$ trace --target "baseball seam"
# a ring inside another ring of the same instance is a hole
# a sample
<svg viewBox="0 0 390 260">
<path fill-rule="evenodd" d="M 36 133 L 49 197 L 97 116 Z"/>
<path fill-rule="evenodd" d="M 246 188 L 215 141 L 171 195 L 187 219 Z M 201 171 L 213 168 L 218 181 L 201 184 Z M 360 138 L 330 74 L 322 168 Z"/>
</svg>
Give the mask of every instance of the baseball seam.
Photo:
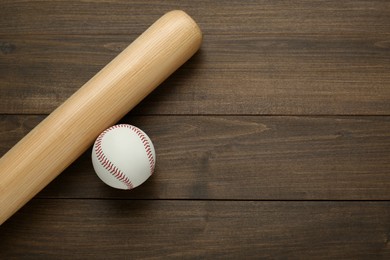
<svg viewBox="0 0 390 260">
<path fill-rule="evenodd" d="M 96 155 L 98 160 L 103 167 L 109 172 L 118 180 L 124 183 L 128 189 L 132 189 L 134 187 L 132 183 L 128 177 L 117 167 L 111 162 L 109 160 L 104 153 L 102 147 L 102 142 L 103 138 L 107 133 L 113 129 L 118 128 L 115 126 L 109 128 L 100 134 L 96 141 L 95 150 Z"/>
<path fill-rule="evenodd" d="M 155 166 L 155 162 L 153 156 L 150 145 L 147 139 L 140 129 L 134 126 L 123 124 L 115 125 L 107 129 L 99 135 L 96 141 L 95 148 L 95 153 L 100 164 L 118 180 L 124 183 L 128 189 L 133 189 L 134 186 L 128 177 L 117 167 L 111 162 L 109 160 L 104 153 L 102 147 L 102 141 L 104 136 L 109 132 L 114 129 L 121 128 L 125 127 L 131 130 L 138 135 L 143 144 L 148 158 L 150 170 L 150 174 L 152 175 L 154 171 Z"/>
<path fill-rule="evenodd" d="M 154 171 L 155 166 L 155 162 L 149 142 L 146 137 L 140 129 L 134 126 L 128 125 L 121 125 L 130 129 L 138 135 L 144 146 L 147 156 L 149 163 L 150 171 L 150 175 L 152 175 Z"/>
</svg>

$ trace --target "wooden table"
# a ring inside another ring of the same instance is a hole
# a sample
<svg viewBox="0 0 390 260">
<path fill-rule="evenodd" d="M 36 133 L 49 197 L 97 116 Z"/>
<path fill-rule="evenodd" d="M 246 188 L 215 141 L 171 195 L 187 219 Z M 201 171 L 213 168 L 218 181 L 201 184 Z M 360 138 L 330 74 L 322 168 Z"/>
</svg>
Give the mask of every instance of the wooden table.
<svg viewBox="0 0 390 260">
<path fill-rule="evenodd" d="M 65 1 L 5 1 L 0 3 L 0 156 L 4 153 L 123 49 L 162 14 L 173 9 L 183 9 L 198 22 L 204 33 L 202 49 L 135 109 L 120 121 L 140 127 L 149 134 L 155 145 L 157 156 L 156 174 L 143 185 L 131 191 L 114 190 L 104 185 L 94 173 L 88 151 L 52 183 L 10 219 L 0 227 L 0 258 L 96 259 L 151 258 L 247 259 L 253 258 L 300 259 L 326 258 L 335 259 L 390 258 L 390 2 L 386 0 L 329 1 L 125 1 L 117 0 Z"/>
</svg>

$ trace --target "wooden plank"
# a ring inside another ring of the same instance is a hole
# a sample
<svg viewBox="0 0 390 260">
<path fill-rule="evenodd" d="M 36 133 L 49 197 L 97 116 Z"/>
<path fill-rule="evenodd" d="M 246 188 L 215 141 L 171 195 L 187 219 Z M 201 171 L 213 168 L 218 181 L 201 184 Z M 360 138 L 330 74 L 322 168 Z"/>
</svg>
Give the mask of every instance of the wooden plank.
<svg viewBox="0 0 390 260">
<path fill-rule="evenodd" d="M 257 259 L 261 258 L 294 259 L 318 258 L 325 259 L 385 259 L 390 257 L 389 234 L 390 202 L 284 202 L 244 201 L 160 201 L 96 200 L 34 200 L 14 216 L 0 228 L 0 257 L 4 259 L 25 257 L 32 258 L 63 258 L 82 259 L 94 257 L 116 259 L 125 257 L 163 259 L 170 257 L 189 259 L 197 258 L 228 259 Z"/>
<path fill-rule="evenodd" d="M 21 35 L 28 34 L 94 34 L 126 34 L 130 32 L 142 32 L 141 24 L 150 24 L 163 13 L 175 9 L 183 9 L 193 16 L 200 24 L 206 34 L 225 34 L 234 35 L 238 33 L 268 32 L 297 33 L 331 33 L 339 34 L 358 33 L 363 35 L 375 32 L 388 34 L 388 28 L 390 4 L 387 0 L 343 1 L 332 0 L 328 1 L 309 1 L 305 0 L 285 1 L 251 1 L 244 4 L 240 0 L 226 1 L 193 1 L 187 0 L 178 2 L 174 0 L 163 1 L 155 0 L 145 2 L 141 0 L 126 1 L 118 0 L 102 1 L 98 0 L 84 1 L 69 1 L 65 0 L 53 1 L 49 0 L 39 1 L 21 1 L 3 0 L 0 21 L 0 35 L 17 34 Z"/>
<path fill-rule="evenodd" d="M 292 117 L 178 116 L 147 116 L 141 117 L 127 116 L 121 122 L 136 125 L 148 133 L 155 145 L 157 156 L 157 166 L 155 175 L 144 185 L 130 192 L 114 190 L 104 185 L 94 174 L 90 158 L 90 150 L 71 166 L 38 196 L 42 198 L 103 198 L 186 199 L 210 199 L 323 200 L 390 200 L 390 117 Z M 38 116 L 0 116 L 0 152 L 3 153 L 15 143 L 30 129 L 43 118 Z"/>
<path fill-rule="evenodd" d="M 202 50 L 170 78 L 136 109 L 136 114 L 243 114 L 266 115 L 390 115 L 390 52 L 388 52 L 387 35 L 378 33 L 368 35 L 306 34 L 268 34 L 258 33 L 247 35 L 211 35 L 205 36 Z M 102 68 L 135 38 L 134 35 L 103 35 L 69 36 L 57 35 L 9 36 L 3 37 L 3 53 L 0 60 L 0 113 L 46 114 L 51 112 Z"/>
</svg>

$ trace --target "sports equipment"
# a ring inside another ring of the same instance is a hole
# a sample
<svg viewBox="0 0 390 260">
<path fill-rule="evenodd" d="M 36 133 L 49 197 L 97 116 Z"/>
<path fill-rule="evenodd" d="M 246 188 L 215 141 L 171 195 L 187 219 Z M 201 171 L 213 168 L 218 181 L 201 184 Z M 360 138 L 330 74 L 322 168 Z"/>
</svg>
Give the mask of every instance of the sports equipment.
<svg viewBox="0 0 390 260">
<path fill-rule="evenodd" d="M 185 12 L 176 10 L 165 14 L 159 19 L 122 52 L 45 119 L 0 159 L 0 225 L 34 196 L 91 146 L 96 137 L 106 128 L 113 125 L 171 74 L 192 56 L 199 49 L 202 39 L 202 33 L 194 21 Z"/>
<path fill-rule="evenodd" d="M 92 162 L 96 173 L 102 181 L 113 188 L 122 189 L 132 189 L 140 185 L 148 179 L 153 174 L 156 160 L 154 147 L 149 137 L 141 130 L 134 126 L 126 124 L 119 124 L 111 127 L 101 133 L 95 142 L 92 151 Z"/>
</svg>

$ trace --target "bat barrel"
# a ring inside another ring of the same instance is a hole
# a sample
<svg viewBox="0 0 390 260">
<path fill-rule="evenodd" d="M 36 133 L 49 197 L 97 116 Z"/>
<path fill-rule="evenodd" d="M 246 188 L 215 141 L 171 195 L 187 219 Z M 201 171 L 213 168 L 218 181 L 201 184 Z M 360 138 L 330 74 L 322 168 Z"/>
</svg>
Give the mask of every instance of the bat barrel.
<svg viewBox="0 0 390 260">
<path fill-rule="evenodd" d="M 163 16 L 152 25 L 140 36 L 67 100 L 47 117 L 0 159 L 0 225 L 19 209 L 48 184 L 84 152 L 88 149 L 100 132 L 118 121 L 187 60 L 199 49 L 202 39 L 202 34 L 196 23 L 184 11 L 171 11 Z"/>
</svg>

